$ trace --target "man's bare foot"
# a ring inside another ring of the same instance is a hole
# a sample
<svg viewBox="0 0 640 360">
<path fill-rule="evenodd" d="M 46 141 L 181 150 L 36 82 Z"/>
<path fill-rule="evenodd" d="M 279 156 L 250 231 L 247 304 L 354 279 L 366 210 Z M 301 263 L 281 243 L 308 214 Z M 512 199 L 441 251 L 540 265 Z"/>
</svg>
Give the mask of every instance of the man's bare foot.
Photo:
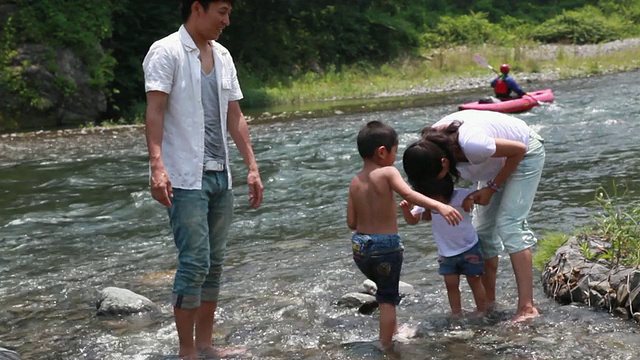
<svg viewBox="0 0 640 360">
<path fill-rule="evenodd" d="M 522 322 L 539 316 L 539 314 L 538 310 L 534 307 L 524 307 L 520 309 L 519 309 L 517 313 L 515 315 L 511 320 L 513 322 Z"/>
<path fill-rule="evenodd" d="M 211 358 L 223 358 L 231 356 L 248 355 L 248 348 L 240 346 L 218 347 L 215 348 L 212 346 L 206 348 L 198 349 L 199 354 L 206 359 Z"/>
</svg>

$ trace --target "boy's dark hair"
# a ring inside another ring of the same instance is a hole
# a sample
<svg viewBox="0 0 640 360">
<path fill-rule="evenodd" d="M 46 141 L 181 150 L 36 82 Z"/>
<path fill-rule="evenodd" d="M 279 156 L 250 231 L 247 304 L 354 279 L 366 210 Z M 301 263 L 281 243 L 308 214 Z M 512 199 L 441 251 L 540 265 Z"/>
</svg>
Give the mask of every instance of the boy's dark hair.
<svg viewBox="0 0 640 360">
<path fill-rule="evenodd" d="M 452 197 L 454 189 L 454 180 L 452 174 L 447 174 L 444 178 L 440 179 L 434 177 L 422 179 L 418 182 L 410 183 L 416 191 L 428 197 L 436 199 L 442 199 L 442 202 L 449 203 Z"/>
<path fill-rule="evenodd" d="M 218 2 L 226 2 L 233 6 L 233 0 L 180 0 L 180 11 L 183 23 L 186 23 L 191 14 L 191 7 L 194 2 L 199 2 L 203 7 L 205 11 L 206 11 L 211 3 Z"/>
<path fill-rule="evenodd" d="M 398 136 L 395 130 L 391 127 L 379 121 L 374 120 L 367 123 L 358 133 L 357 140 L 358 151 L 361 157 L 365 159 L 373 157 L 377 148 L 384 146 L 389 151 L 391 151 L 393 147 L 398 145 Z"/>
</svg>

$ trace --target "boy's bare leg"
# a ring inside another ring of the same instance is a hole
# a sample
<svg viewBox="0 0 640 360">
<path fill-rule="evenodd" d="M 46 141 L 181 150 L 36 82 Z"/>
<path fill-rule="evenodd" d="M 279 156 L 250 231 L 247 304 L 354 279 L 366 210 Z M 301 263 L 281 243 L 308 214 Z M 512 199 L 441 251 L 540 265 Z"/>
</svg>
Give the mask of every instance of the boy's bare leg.
<svg viewBox="0 0 640 360">
<path fill-rule="evenodd" d="M 198 354 L 194 344 L 194 324 L 197 311 L 196 309 L 188 310 L 174 307 L 174 314 L 177 333 L 178 331 L 179 345 L 179 352 L 178 356 L 183 359 L 197 358 Z"/>
<path fill-rule="evenodd" d="M 448 275 L 444 275 L 444 279 L 447 291 L 448 298 L 451 309 L 454 316 L 458 316 L 462 315 L 462 309 L 460 292 L 459 287 L 459 282 L 460 276 L 457 274 L 450 274 Z"/>
<path fill-rule="evenodd" d="M 485 273 L 481 278 L 483 283 L 486 296 L 486 301 L 485 303 L 488 308 L 492 307 L 495 303 L 496 284 L 498 264 L 499 258 L 497 256 L 490 258 L 486 258 L 484 267 Z"/>
<path fill-rule="evenodd" d="M 394 334 L 397 330 L 396 313 L 396 306 L 391 303 L 380 303 L 379 306 L 380 313 L 379 320 L 379 336 L 381 345 L 384 350 L 387 350 L 393 348 L 393 343 L 392 339 Z"/>
<path fill-rule="evenodd" d="M 531 318 L 537 317 L 539 314 L 538 310 L 535 308 L 533 300 L 533 286 L 532 255 L 529 249 L 510 254 L 511 261 L 516 280 L 518 292 L 518 309 L 512 321 L 517 322 L 524 321 Z"/>
<path fill-rule="evenodd" d="M 480 276 L 466 276 L 467 280 L 472 292 L 476 306 L 478 312 L 481 313 L 487 310 L 486 295 L 484 287 L 482 280 Z"/>
</svg>

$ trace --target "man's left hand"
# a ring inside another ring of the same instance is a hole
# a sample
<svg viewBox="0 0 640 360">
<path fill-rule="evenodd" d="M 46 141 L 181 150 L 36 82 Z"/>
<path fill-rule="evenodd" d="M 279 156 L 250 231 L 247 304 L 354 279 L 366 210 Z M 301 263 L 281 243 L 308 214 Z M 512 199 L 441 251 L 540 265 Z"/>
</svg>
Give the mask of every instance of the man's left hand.
<svg viewBox="0 0 640 360">
<path fill-rule="evenodd" d="M 247 177 L 247 181 L 249 193 L 248 197 L 249 203 L 252 208 L 257 209 L 260 205 L 262 201 L 263 197 L 263 192 L 264 188 L 258 171 L 250 171 Z"/>
</svg>

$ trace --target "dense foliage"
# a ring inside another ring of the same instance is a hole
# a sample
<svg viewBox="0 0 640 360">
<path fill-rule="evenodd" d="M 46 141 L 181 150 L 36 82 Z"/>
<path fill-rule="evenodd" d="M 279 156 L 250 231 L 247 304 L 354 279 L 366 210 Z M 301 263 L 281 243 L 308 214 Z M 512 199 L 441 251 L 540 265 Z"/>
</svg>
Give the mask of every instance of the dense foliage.
<svg viewBox="0 0 640 360">
<path fill-rule="evenodd" d="M 374 66 L 402 55 L 416 54 L 420 49 L 479 43 L 510 44 L 532 41 L 545 42 L 596 43 L 612 39 L 637 36 L 639 32 L 640 0 L 544 0 L 523 2 L 490 0 L 356 0 L 347 2 L 334 0 L 235 0 L 231 25 L 219 40 L 230 49 L 239 67 L 244 87 L 248 91 L 273 83 L 284 84 L 310 72 L 339 71 L 344 66 Z M 106 118 L 118 118 L 144 100 L 141 68 L 140 64 L 150 44 L 155 40 L 177 29 L 180 23 L 176 1 L 151 2 L 128 0 L 87 1 L 83 0 L 12 0 L 6 5 L 14 8 L 10 17 L 3 21 L 0 37 L 0 90 L 22 94 L 27 107 L 37 103 L 37 84 L 24 84 L 19 77 L 25 66 L 14 61 L 18 44 L 32 42 L 44 44 L 52 50 L 61 47 L 72 48 L 88 66 L 93 86 L 103 89 L 109 97 L 110 105 Z M 68 83 L 60 81 L 65 91 L 72 91 Z"/>
</svg>

